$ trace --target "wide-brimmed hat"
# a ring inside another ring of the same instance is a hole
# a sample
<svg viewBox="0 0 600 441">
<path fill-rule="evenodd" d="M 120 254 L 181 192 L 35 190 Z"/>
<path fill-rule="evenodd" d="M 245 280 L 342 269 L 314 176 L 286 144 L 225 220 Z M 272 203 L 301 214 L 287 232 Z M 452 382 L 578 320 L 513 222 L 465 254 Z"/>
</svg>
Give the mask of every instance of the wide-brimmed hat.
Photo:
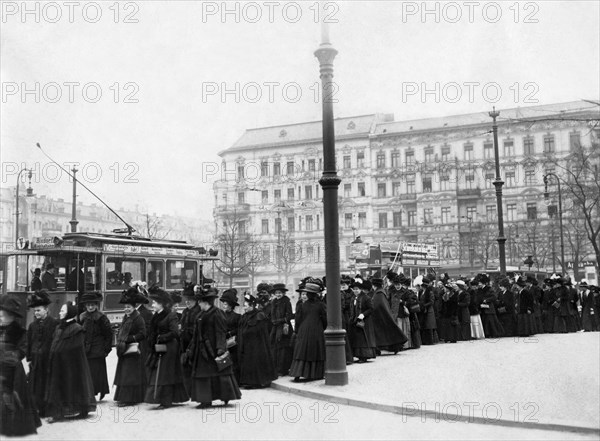
<svg viewBox="0 0 600 441">
<path fill-rule="evenodd" d="M 210 287 L 206 289 L 201 291 L 198 296 L 198 301 L 206 301 L 208 300 L 217 298 L 219 290 L 218 289 L 213 287 Z"/>
<path fill-rule="evenodd" d="M 525 279 L 526 283 L 532 283 L 530 284 L 535 285 L 537 282 L 537 280 L 535 276 L 531 275 L 527 275 Z"/>
<path fill-rule="evenodd" d="M 272 285 L 271 288 L 270 292 L 278 291 L 287 292 L 288 290 L 285 284 L 283 283 L 276 283 Z"/>
<path fill-rule="evenodd" d="M 23 318 L 21 311 L 21 307 L 20 302 L 16 299 L 7 295 L 3 295 L 5 296 L 0 297 L 0 310 L 3 310 L 15 316 Z"/>
<path fill-rule="evenodd" d="M 182 296 L 180 291 L 175 291 L 170 294 L 171 295 L 171 299 L 173 304 L 180 303 L 183 301 Z"/>
<path fill-rule="evenodd" d="M 461 280 L 456 280 L 455 284 L 460 288 L 462 289 L 466 289 L 467 287 L 467 285 L 465 281 Z"/>
<path fill-rule="evenodd" d="M 121 297 L 119 301 L 120 304 L 128 304 L 132 305 L 141 304 L 145 304 L 149 303 L 148 298 L 139 291 L 137 287 L 130 287 L 130 288 L 122 292 Z"/>
<path fill-rule="evenodd" d="M 40 290 L 33 293 L 28 296 L 27 301 L 28 308 L 32 308 L 40 306 L 46 306 L 52 303 L 46 290 Z"/>
<path fill-rule="evenodd" d="M 161 288 L 157 286 L 152 286 L 149 291 L 149 298 L 163 305 L 170 305 L 174 302 L 170 294 Z"/>
<path fill-rule="evenodd" d="M 228 303 L 232 306 L 238 306 L 239 304 L 237 300 L 238 298 L 238 294 L 237 289 L 233 288 L 224 291 L 220 297 L 220 301 Z"/>
<path fill-rule="evenodd" d="M 341 275 L 340 280 L 340 284 L 346 284 L 351 285 L 353 280 L 349 275 Z"/>
<path fill-rule="evenodd" d="M 90 292 L 87 292 L 82 295 L 79 301 L 79 303 L 83 304 L 88 303 L 97 303 L 101 302 L 103 297 L 101 293 L 99 292 L 94 291 Z"/>
<path fill-rule="evenodd" d="M 586 290 L 589 286 L 586 279 L 583 279 L 579 282 L 578 287 L 581 288 L 586 288 Z"/>
<path fill-rule="evenodd" d="M 197 285 L 192 283 L 190 284 L 186 284 L 182 292 L 182 297 L 188 300 L 196 300 L 197 298 L 197 294 L 195 289 Z"/>
<path fill-rule="evenodd" d="M 379 286 L 383 286 L 383 279 L 382 279 L 378 277 L 374 277 L 370 279 L 370 281 L 372 284 L 373 285 Z"/>
<path fill-rule="evenodd" d="M 257 292 L 270 292 L 271 290 L 271 285 L 268 283 L 262 282 L 257 285 Z"/>
<path fill-rule="evenodd" d="M 525 287 L 526 285 L 526 280 L 521 276 L 520 276 L 516 278 L 515 283 L 520 287 Z"/>
<path fill-rule="evenodd" d="M 259 298 L 248 293 L 247 292 L 244 296 L 244 301 L 248 303 L 248 304 L 252 306 L 256 306 L 259 302 Z"/>
<path fill-rule="evenodd" d="M 323 288 L 319 285 L 315 283 L 306 283 L 304 287 L 299 291 L 303 292 L 317 294 L 321 293 Z"/>
</svg>

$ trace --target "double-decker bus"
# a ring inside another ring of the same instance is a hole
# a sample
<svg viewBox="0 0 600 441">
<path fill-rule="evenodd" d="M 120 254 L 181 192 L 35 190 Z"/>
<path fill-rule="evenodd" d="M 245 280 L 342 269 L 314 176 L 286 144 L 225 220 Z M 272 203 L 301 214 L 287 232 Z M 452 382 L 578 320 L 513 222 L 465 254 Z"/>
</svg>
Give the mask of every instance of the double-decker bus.
<svg viewBox="0 0 600 441">
<path fill-rule="evenodd" d="M 121 293 L 129 287 L 132 281 L 145 281 L 148 287 L 156 285 L 169 292 L 181 291 L 186 283 L 206 284 L 214 280 L 214 262 L 218 257 L 208 255 L 205 249 L 182 241 L 160 240 L 114 234 L 77 232 L 45 238 L 35 238 L 23 249 L 9 252 L 5 262 L 14 269 L 16 264 L 16 282 L 7 287 L 7 274 L 5 265 L 2 288 L 3 292 L 18 298 L 26 311 L 26 301 L 35 269 L 39 268 L 43 274 L 49 264 L 53 264 L 57 285 L 56 290 L 48 292 L 51 299 L 50 314 L 56 317 L 62 304 L 69 300 L 76 301 L 84 292 L 97 291 L 104 295 L 99 309 L 105 313 L 113 325 L 120 323 L 123 313 L 123 305 L 119 304 Z M 27 325 L 34 319 L 29 310 L 25 321 Z"/>
</svg>

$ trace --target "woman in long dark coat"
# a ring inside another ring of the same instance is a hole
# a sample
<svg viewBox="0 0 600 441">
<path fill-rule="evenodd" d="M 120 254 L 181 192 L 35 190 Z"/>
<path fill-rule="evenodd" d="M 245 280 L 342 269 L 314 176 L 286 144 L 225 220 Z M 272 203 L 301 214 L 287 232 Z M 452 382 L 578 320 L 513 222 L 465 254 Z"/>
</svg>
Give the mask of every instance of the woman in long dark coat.
<svg viewBox="0 0 600 441">
<path fill-rule="evenodd" d="M 212 288 L 200 294 L 198 299 L 201 311 L 197 318 L 192 341 L 188 350 L 188 357 L 192 366 L 191 400 L 200 403 L 196 408 L 209 408 L 214 400 L 222 400 L 226 406 L 230 400 L 241 399 L 241 394 L 231 366 L 225 368 L 219 371 L 215 358 L 223 355 L 227 352 L 226 343 L 226 320 L 223 312 L 213 305 L 217 296 L 217 289 Z"/>
<path fill-rule="evenodd" d="M 139 293 L 137 288 L 131 288 L 123 292 L 119 303 L 124 305 L 124 314 L 117 340 L 116 352 L 118 359 L 114 381 L 116 388 L 114 400 L 120 406 L 128 406 L 143 402 L 147 386 L 145 369 L 142 349 L 146 342 L 146 328 L 144 320 L 136 308 L 137 304 L 148 303 L 148 299 Z M 137 350 L 132 350 L 126 354 L 129 346 L 137 346 Z"/>
<path fill-rule="evenodd" d="M 27 346 L 26 332 L 15 319 L 22 318 L 19 301 L 4 295 L 0 300 L 0 434 L 6 436 L 24 436 L 37 433 L 37 429 L 41 424 L 31 392 L 28 386 L 24 369 L 22 363 Z"/>
<path fill-rule="evenodd" d="M 458 317 L 460 325 L 461 330 L 460 341 L 468 341 L 471 339 L 471 335 L 470 312 L 469 308 L 470 304 L 470 294 L 467 288 L 467 286 L 464 280 L 457 280 L 456 284 L 459 290 L 458 299 Z"/>
<path fill-rule="evenodd" d="M 501 279 L 498 284 L 498 292 L 497 315 L 503 327 L 505 337 L 517 336 L 517 313 L 515 309 L 515 298 L 513 290 L 508 279 Z"/>
<path fill-rule="evenodd" d="M 340 280 L 341 292 L 340 299 L 341 297 L 342 315 L 342 328 L 346 331 L 345 340 L 345 346 L 346 364 L 348 365 L 353 363 L 353 356 L 349 333 L 349 324 L 354 314 L 353 311 L 355 295 L 349 286 L 352 284 L 352 279 L 346 275 L 342 275 Z"/>
<path fill-rule="evenodd" d="M 585 332 L 598 331 L 599 327 L 598 315 L 600 312 L 596 310 L 595 301 L 595 297 L 598 297 L 598 291 L 597 287 L 588 285 L 587 281 L 582 280 L 578 287 L 580 291 L 580 302 L 582 306 L 582 327 Z"/>
<path fill-rule="evenodd" d="M 180 322 L 180 350 L 182 360 L 185 360 L 185 354 L 192 340 L 197 317 L 201 311 L 198 301 L 199 290 L 197 293 L 195 284 L 190 284 L 184 288 L 182 296 L 186 306 L 181 315 Z M 182 363 L 182 370 L 184 383 L 188 396 L 191 391 L 191 376 L 192 372 L 190 363 Z"/>
<path fill-rule="evenodd" d="M 502 337 L 504 333 L 502 326 L 496 314 L 496 307 L 497 297 L 496 295 L 489 285 L 489 277 L 487 274 L 481 273 L 476 278 L 478 285 L 479 297 L 481 300 L 481 317 L 483 328 L 486 338 L 495 338 Z"/>
<path fill-rule="evenodd" d="M 327 318 L 326 307 L 324 303 L 317 298 L 322 289 L 317 283 L 306 283 L 301 291 L 306 293 L 307 299 L 296 313 L 295 321 L 297 334 L 292 363 L 290 369 L 289 375 L 293 377 L 297 382 L 301 377 L 309 381 L 321 379 L 324 377 L 325 367 L 325 344 L 324 331 L 327 325 Z"/>
<path fill-rule="evenodd" d="M 480 291 L 476 288 L 477 284 L 476 280 L 472 280 L 468 289 L 470 300 L 469 308 L 470 318 L 470 331 L 471 339 L 484 339 L 485 337 L 481 316 L 481 295 Z"/>
<path fill-rule="evenodd" d="M 555 333 L 561 333 L 576 332 L 576 322 L 572 313 L 571 294 L 563 279 L 559 277 L 558 284 L 554 289 L 555 293 L 554 298 L 556 299 L 554 304 L 556 312 L 553 331 Z"/>
<path fill-rule="evenodd" d="M 429 276 L 423 276 L 421 281 L 422 287 L 419 293 L 420 313 L 419 312 L 422 345 L 432 345 L 439 342 L 434 308 L 435 296 L 433 287 L 431 285 L 432 281 Z"/>
<path fill-rule="evenodd" d="M 277 374 L 281 376 L 287 375 L 289 371 L 292 359 L 291 338 L 293 331 L 291 323 L 293 316 L 291 301 L 284 293 L 288 291 L 284 283 L 277 283 L 272 286 L 272 294 L 275 296 L 271 302 L 270 311 L 270 317 L 272 325 L 270 336 L 271 344 L 275 361 L 275 369 Z"/>
<path fill-rule="evenodd" d="M 371 282 L 363 280 L 357 277 L 352 285 L 356 297 L 354 303 L 354 314 L 350 325 L 352 350 L 354 357 L 358 358 L 361 363 L 376 357 L 377 353 L 376 342 L 372 318 L 373 306 L 372 301 L 368 294 L 371 288 Z"/>
<path fill-rule="evenodd" d="M 385 292 L 382 287 L 384 281 L 379 278 L 373 278 L 371 282 L 375 288 L 372 300 L 373 304 L 372 322 L 374 329 L 377 349 L 392 352 L 395 354 L 401 350 L 403 345 L 408 341 L 407 336 L 401 330 L 392 314 Z"/>
<path fill-rule="evenodd" d="M 459 291 L 457 285 L 448 282 L 443 289 L 441 310 L 440 313 L 440 325 L 443 330 L 444 340 L 445 342 L 456 343 L 460 338 L 460 325 L 458 317 L 459 309 L 458 305 Z"/>
<path fill-rule="evenodd" d="M 238 294 L 236 288 L 226 290 L 222 295 L 220 299 L 225 317 L 227 330 L 226 334 L 226 338 L 229 343 L 227 349 L 230 353 L 233 364 L 233 371 L 239 385 L 240 383 L 240 366 L 238 354 L 239 347 L 238 338 L 238 330 L 240 325 L 241 315 L 235 311 L 235 307 L 239 305 L 237 298 Z"/>
<path fill-rule="evenodd" d="M 87 292 L 81 296 L 80 302 L 85 306 L 86 310 L 80 316 L 80 321 L 85 333 L 85 349 L 94 389 L 94 395 L 100 394 L 99 400 L 103 399 L 105 395 L 109 393 L 106 362 L 106 358 L 112 349 L 113 332 L 108 318 L 97 309 L 102 297 L 101 293 L 97 292 Z"/>
<path fill-rule="evenodd" d="M 240 374 L 240 380 L 239 384 L 248 388 L 261 388 L 270 386 L 271 382 L 278 378 L 274 368 L 273 356 L 268 329 L 269 327 L 269 320 L 264 313 L 256 308 L 259 299 L 253 296 L 247 295 L 244 301 L 244 307 L 245 313 L 241 316 L 237 333 L 237 339 L 238 359 Z"/>
<path fill-rule="evenodd" d="M 159 410 L 171 407 L 173 403 L 187 402 L 189 398 L 184 386 L 179 347 L 179 326 L 177 314 L 171 310 L 172 298 L 168 293 L 159 288 L 152 288 L 149 293 L 152 300 L 152 306 L 155 311 L 151 321 L 148 338 L 150 345 L 148 358 L 146 364 L 149 370 L 148 384 L 146 393 L 145 402 L 159 404 L 155 409 Z M 166 345 L 166 352 L 156 352 L 157 345 Z"/>
<path fill-rule="evenodd" d="M 40 417 L 46 417 L 46 408 L 45 395 L 49 362 L 50 349 L 55 329 L 60 322 L 55 318 L 50 316 L 48 312 L 48 306 L 51 302 L 50 298 L 46 291 L 42 290 L 31 294 L 28 298 L 28 307 L 33 309 L 35 319 L 29 326 L 27 332 L 27 359 L 30 364 L 30 371 L 28 376 L 30 385 Z"/>
<path fill-rule="evenodd" d="M 46 395 L 47 411 L 52 417 L 49 422 L 53 422 L 61 420 L 68 416 L 76 415 L 80 418 L 86 418 L 89 412 L 95 411 L 96 404 L 91 376 L 85 352 L 83 327 L 76 323 L 78 308 L 70 302 L 66 302 L 60 310 L 60 323 L 55 331 L 50 351 L 48 379 Z"/>
<path fill-rule="evenodd" d="M 524 286 L 525 284 L 521 277 L 517 282 L 519 289 L 517 300 L 518 309 L 517 310 L 517 335 L 523 337 L 529 336 L 535 334 L 535 328 L 533 312 L 534 312 L 534 301 L 532 292 Z"/>
<path fill-rule="evenodd" d="M 408 290 L 402 284 L 405 275 L 393 275 L 390 281 L 394 284 L 389 287 L 388 291 L 390 295 L 392 316 L 395 316 L 397 324 L 407 338 L 407 342 L 403 345 L 402 349 L 408 349 L 413 348 L 413 334 L 410 317 L 410 311 L 408 307 Z"/>
</svg>

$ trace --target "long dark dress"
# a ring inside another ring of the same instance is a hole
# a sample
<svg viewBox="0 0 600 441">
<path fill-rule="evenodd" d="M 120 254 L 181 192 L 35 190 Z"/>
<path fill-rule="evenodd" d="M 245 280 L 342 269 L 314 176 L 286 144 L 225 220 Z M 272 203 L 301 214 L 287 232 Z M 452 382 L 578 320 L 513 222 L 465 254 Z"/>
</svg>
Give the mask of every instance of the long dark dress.
<svg viewBox="0 0 600 441">
<path fill-rule="evenodd" d="M 104 395 L 109 393 L 106 362 L 106 358 L 112 349 L 112 341 L 113 335 L 111 326 L 107 317 L 97 310 L 92 313 L 84 312 L 80 315 L 80 321 L 85 333 L 85 349 L 95 394 L 100 394 Z"/>
<path fill-rule="evenodd" d="M 495 338 L 502 337 L 504 333 L 502 325 L 498 319 L 496 312 L 496 306 L 497 297 L 493 290 L 489 286 L 485 286 L 478 290 L 481 297 L 481 305 L 487 305 L 487 307 L 481 307 L 481 318 L 484 332 L 486 338 Z"/>
<path fill-rule="evenodd" d="M 231 366 L 219 371 L 215 359 L 226 352 L 226 334 L 227 330 L 225 316 L 223 312 L 212 305 L 208 311 L 201 311 L 197 318 L 192 341 L 189 348 L 190 358 L 192 369 L 191 400 L 196 402 L 209 404 L 214 400 L 221 400 L 226 403 L 241 398 L 241 394 Z"/>
<path fill-rule="evenodd" d="M 28 385 L 22 362 L 27 348 L 26 331 L 14 320 L 11 324 L 0 326 L 0 434 L 6 436 L 23 436 L 37 433 L 37 428 L 42 425 L 36 409 L 35 403 Z"/>
<path fill-rule="evenodd" d="M 240 366 L 238 352 L 239 348 L 239 344 L 237 341 L 238 337 L 237 337 L 239 325 L 241 319 L 241 315 L 232 310 L 230 311 L 224 311 L 226 322 L 227 330 L 226 335 L 226 339 L 229 339 L 234 336 L 236 340 L 236 344 L 227 349 L 231 356 L 233 364 L 233 369 L 235 377 L 240 385 Z"/>
<path fill-rule="evenodd" d="M 434 306 L 435 298 L 433 288 L 427 285 L 419 294 L 420 311 L 419 315 L 422 344 L 425 345 L 432 345 L 439 342 Z"/>
<path fill-rule="evenodd" d="M 180 320 L 180 351 L 182 355 L 185 354 L 192 340 L 196 320 L 201 310 L 198 303 L 191 308 L 184 309 Z M 191 391 L 191 365 L 188 363 L 182 363 L 182 371 L 184 383 L 188 396 Z"/>
<path fill-rule="evenodd" d="M 460 325 L 461 332 L 460 339 L 462 341 L 469 341 L 471 338 L 470 311 L 469 309 L 470 301 L 470 292 L 464 289 L 461 289 L 458 296 L 458 317 Z"/>
<path fill-rule="evenodd" d="M 147 386 L 146 375 L 142 354 L 130 354 L 124 355 L 128 344 L 133 343 L 139 343 L 140 348 L 146 345 L 146 327 L 143 319 L 138 311 L 134 310 L 130 316 L 124 315 L 118 336 L 116 349 L 118 358 L 114 381 L 116 388 L 114 399 L 117 402 L 132 404 L 143 402 Z"/>
<path fill-rule="evenodd" d="M 534 301 L 534 310 L 533 317 L 535 325 L 535 330 L 538 334 L 544 332 L 544 328 L 542 320 L 542 312 L 541 308 L 542 290 L 537 286 L 535 285 L 530 288 L 530 290 L 532 293 Z"/>
<path fill-rule="evenodd" d="M 498 296 L 497 313 L 498 318 L 502 325 L 505 337 L 517 336 L 517 313 L 515 309 L 515 297 L 511 289 L 507 289 L 506 291 L 499 290 Z"/>
<path fill-rule="evenodd" d="M 363 291 L 355 298 L 354 305 L 354 314 L 349 329 L 353 355 L 360 360 L 364 360 L 372 358 L 376 358 L 376 342 L 374 328 L 372 322 L 373 305 L 370 297 Z M 357 326 L 358 317 L 362 313 L 364 317 L 364 327 Z"/>
<path fill-rule="evenodd" d="M 409 312 L 409 317 L 411 334 L 411 348 L 416 349 L 420 348 L 422 344 L 419 321 L 418 312 L 411 307 L 418 305 L 420 306 L 417 295 L 415 292 L 405 287 L 401 290 L 403 291 L 402 297 Z"/>
<path fill-rule="evenodd" d="M 350 342 L 349 329 L 349 325 L 353 316 L 354 301 L 355 297 L 353 291 L 349 289 L 341 292 L 342 314 L 342 328 L 346 330 L 345 341 L 345 346 L 346 364 L 353 364 L 353 355 L 352 348 Z"/>
<path fill-rule="evenodd" d="M 169 406 L 173 403 L 189 401 L 189 397 L 184 387 L 182 369 L 180 360 L 178 319 L 177 314 L 166 308 L 159 312 L 154 314 L 150 324 L 150 333 L 147 340 L 152 343 L 149 348 L 149 354 L 146 364 L 149 370 L 148 384 L 145 399 L 146 403 L 158 403 L 164 406 Z M 155 348 L 156 343 L 166 344 L 168 350 L 164 353 L 156 353 Z"/>
<path fill-rule="evenodd" d="M 46 406 L 45 397 L 50 349 L 55 329 L 58 325 L 59 321 L 53 317 L 47 316 L 44 320 L 36 319 L 29 325 L 27 332 L 27 359 L 30 363 L 29 382 L 40 417 L 46 417 Z"/>
<path fill-rule="evenodd" d="M 327 326 L 327 320 L 326 305 L 318 299 L 311 299 L 309 298 L 296 313 L 295 321 L 297 334 L 292 363 L 290 369 L 289 375 L 293 377 L 301 377 L 310 380 L 320 379 L 324 377 L 325 367 L 325 344 L 324 331 Z"/>
<path fill-rule="evenodd" d="M 453 291 L 451 292 L 447 292 L 442 295 L 442 303 L 440 317 L 440 323 L 443 331 L 444 339 L 447 342 L 456 343 L 460 338 L 461 333 L 460 330 L 460 325 L 458 317 L 458 292 Z"/>
<path fill-rule="evenodd" d="M 61 320 L 55 331 L 50 351 L 48 380 L 46 393 L 47 413 L 53 417 L 59 419 L 66 416 L 77 414 L 84 416 L 89 412 L 95 411 L 96 404 L 91 376 L 85 352 L 83 327 L 76 323 L 74 318 L 68 321 Z"/>
<path fill-rule="evenodd" d="M 412 338 L 410 320 L 410 312 L 407 307 L 403 289 L 398 290 L 397 291 L 393 285 L 388 290 L 388 297 L 390 300 L 390 308 L 392 317 L 395 317 L 398 326 L 407 338 L 407 342 L 403 343 L 402 350 L 413 348 L 412 347 Z"/>
<path fill-rule="evenodd" d="M 598 297 L 598 293 L 594 293 L 589 290 L 581 291 L 582 319 L 582 324 L 583 330 L 588 332 L 593 331 L 598 331 L 599 329 L 598 312 L 594 303 L 594 297 Z"/>
<path fill-rule="evenodd" d="M 277 378 L 274 366 L 272 351 L 268 329 L 269 327 L 269 321 L 263 312 L 256 309 L 254 309 L 241 316 L 237 333 L 237 349 L 240 374 L 240 380 L 239 384 L 253 388 L 265 387 L 269 386 L 271 382 Z"/>
<path fill-rule="evenodd" d="M 533 311 L 534 313 L 534 302 L 533 295 L 530 290 L 524 288 L 518 293 L 517 326 L 517 335 L 525 337 L 535 334 L 535 325 Z"/>
<path fill-rule="evenodd" d="M 377 349 L 389 351 L 395 353 L 401 350 L 402 346 L 408 341 L 408 337 L 401 330 L 392 314 L 387 297 L 383 289 L 377 289 L 374 294 L 372 299 L 373 305 L 372 322 L 374 329 L 376 344 Z"/>
<path fill-rule="evenodd" d="M 271 301 L 270 316 L 272 327 L 270 333 L 270 339 L 274 357 L 276 373 L 282 376 L 287 375 L 289 371 L 292 359 L 291 338 L 293 332 L 291 324 L 291 321 L 294 316 L 292 310 L 290 299 L 285 295 L 278 299 L 276 298 Z M 284 327 L 288 328 L 287 335 L 284 331 Z"/>
<path fill-rule="evenodd" d="M 543 328 L 545 333 L 554 333 L 554 324 L 555 318 L 557 314 L 557 310 L 554 306 L 555 302 L 558 298 L 556 296 L 557 292 L 555 288 L 546 287 L 543 291 L 541 304 Z"/>
<path fill-rule="evenodd" d="M 555 315 L 553 332 L 558 333 L 568 333 L 576 331 L 576 322 L 572 313 L 571 294 L 567 286 L 559 286 L 555 288 L 555 297 L 558 303 L 558 308 L 556 308 L 556 315 Z"/>
</svg>

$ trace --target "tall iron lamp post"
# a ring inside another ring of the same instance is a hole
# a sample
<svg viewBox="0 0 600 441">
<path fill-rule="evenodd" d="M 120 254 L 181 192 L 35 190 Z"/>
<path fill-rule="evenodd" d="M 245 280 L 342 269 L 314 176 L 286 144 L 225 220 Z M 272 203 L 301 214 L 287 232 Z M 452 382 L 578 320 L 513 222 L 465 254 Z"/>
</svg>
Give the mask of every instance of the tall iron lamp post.
<svg viewBox="0 0 600 441">
<path fill-rule="evenodd" d="M 16 187 L 16 201 L 15 205 L 16 209 L 15 218 L 16 221 L 15 226 L 15 247 L 18 247 L 19 243 L 19 218 L 20 214 L 19 209 L 19 192 L 21 177 L 24 172 L 28 172 L 28 176 L 29 184 L 26 190 L 26 197 L 33 197 L 33 190 L 31 186 L 31 181 L 33 170 L 31 169 L 23 169 L 18 173 Z M 18 258 L 19 257 L 15 256 L 15 290 L 18 290 Z"/>
<path fill-rule="evenodd" d="M 495 165 L 496 177 L 493 184 L 496 188 L 497 209 L 498 233 L 497 241 L 499 248 L 499 257 L 500 271 L 501 275 L 506 275 L 506 264 L 505 245 L 506 239 L 504 235 L 502 188 L 504 183 L 502 180 L 500 173 L 500 166 L 498 140 L 498 131 L 496 119 L 500 114 L 493 106 L 493 111 L 488 114 L 493 120 L 493 139 L 494 143 Z"/>
<path fill-rule="evenodd" d="M 321 24 L 322 42 L 314 54 L 318 59 L 320 66 L 321 92 L 323 118 L 322 122 L 323 136 L 323 174 L 319 182 L 323 189 L 325 256 L 326 260 L 327 304 L 327 315 L 328 325 L 325 331 L 326 350 L 325 385 L 348 385 L 348 374 L 346 369 L 345 348 L 345 331 L 342 326 L 340 275 L 340 258 L 338 229 L 339 225 L 338 212 L 338 188 L 341 180 L 337 175 L 335 159 L 335 140 L 332 95 L 333 89 L 333 61 L 338 52 L 330 43 L 328 25 L 323 20 Z"/>
<path fill-rule="evenodd" d="M 550 197 L 548 189 L 549 180 L 548 177 L 554 177 L 556 180 L 558 191 L 558 213 L 559 221 L 560 237 L 561 259 L 561 268 L 563 276 L 566 276 L 565 265 L 564 242 L 562 214 L 562 195 L 561 191 L 560 180 L 556 174 L 552 173 L 546 173 L 543 177 L 545 188 L 544 196 L 546 201 L 549 202 L 549 197 Z"/>
</svg>

